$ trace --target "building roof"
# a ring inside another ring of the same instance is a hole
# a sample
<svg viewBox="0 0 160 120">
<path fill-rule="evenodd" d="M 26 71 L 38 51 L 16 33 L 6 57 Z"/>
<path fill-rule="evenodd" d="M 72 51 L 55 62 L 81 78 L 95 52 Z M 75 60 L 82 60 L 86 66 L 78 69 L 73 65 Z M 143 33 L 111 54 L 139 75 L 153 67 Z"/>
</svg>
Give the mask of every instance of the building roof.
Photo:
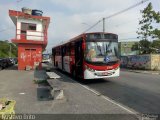
<svg viewBox="0 0 160 120">
<path fill-rule="evenodd" d="M 45 24 L 47 25 L 47 29 L 50 22 L 50 17 L 42 16 L 38 16 L 26 14 L 24 12 L 12 10 L 9 10 L 9 15 L 16 26 L 17 18 L 22 18 L 31 19 L 35 19 L 45 21 Z"/>
</svg>

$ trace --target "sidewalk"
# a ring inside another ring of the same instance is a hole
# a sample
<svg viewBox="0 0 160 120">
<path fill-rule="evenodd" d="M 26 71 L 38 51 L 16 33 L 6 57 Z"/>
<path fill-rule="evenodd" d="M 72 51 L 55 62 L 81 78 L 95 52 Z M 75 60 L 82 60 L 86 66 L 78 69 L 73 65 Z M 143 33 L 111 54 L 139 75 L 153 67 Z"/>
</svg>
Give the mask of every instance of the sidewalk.
<svg viewBox="0 0 160 120">
<path fill-rule="evenodd" d="M 156 75 L 160 75 L 160 71 L 156 71 L 146 70 L 138 70 L 126 68 L 121 68 L 121 71 L 125 71 L 137 73 L 149 74 Z"/>
<path fill-rule="evenodd" d="M 0 97 L 6 97 L 10 99 L 16 100 L 16 106 L 15 110 L 16 114 L 22 114 L 26 113 L 31 114 L 130 114 L 127 110 L 123 109 L 117 105 L 112 103 L 113 102 L 108 101 L 101 97 L 88 90 L 83 87 L 78 83 L 70 79 L 69 77 L 63 76 L 59 74 L 62 78 L 62 79 L 57 80 L 63 87 L 65 99 L 63 100 L 38 101 L 37 96 L 37 86 L 38 85 L 33 82 L 34 76 L 34 71 L 21 71 L 13 70 L 9 69 L 11 70 L 4 70 L 0 71 Z"/>
</svg>

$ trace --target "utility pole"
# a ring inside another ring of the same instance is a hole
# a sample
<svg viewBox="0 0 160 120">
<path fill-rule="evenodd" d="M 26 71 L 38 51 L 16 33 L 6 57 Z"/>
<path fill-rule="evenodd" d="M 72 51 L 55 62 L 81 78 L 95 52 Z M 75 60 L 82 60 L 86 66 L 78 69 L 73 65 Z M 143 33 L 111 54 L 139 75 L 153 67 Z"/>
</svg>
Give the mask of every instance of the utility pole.
<svg viewBox="0 0 160 120">
<path fill-rule="evenodd" d="M 105 18 L 103 18 L 103 38 L 104 40 L 105 28 Z"/>
<path fill-rule="evenodd" d="M 103 18 L 103 33 L 105 33 L 105 18 Z"/>
</svg>

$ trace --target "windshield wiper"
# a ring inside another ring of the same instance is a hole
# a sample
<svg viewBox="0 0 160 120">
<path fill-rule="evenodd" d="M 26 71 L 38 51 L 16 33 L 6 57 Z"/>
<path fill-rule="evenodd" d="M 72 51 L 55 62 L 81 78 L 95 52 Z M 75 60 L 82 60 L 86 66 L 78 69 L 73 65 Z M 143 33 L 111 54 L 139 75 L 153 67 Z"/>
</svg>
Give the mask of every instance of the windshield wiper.
<svg viewBox="0 0 160 120">
<path fill-rule="evenodd" d="M 97 44 L 99 43 L 95 42 L 97 47 L 100 52 L 101 53 L 97 56 L 103 56 L 101 49 L 101 47 Z"/>
<path fill-rule="evenodd" d="M 109 55 L 107 54 L 113 51 L 108 49 L 111 47 L 109 46 L 111 46 L 111 42 L 109 42 L 108 46 L 106 43 L 106 54 Z"/>
</svg>

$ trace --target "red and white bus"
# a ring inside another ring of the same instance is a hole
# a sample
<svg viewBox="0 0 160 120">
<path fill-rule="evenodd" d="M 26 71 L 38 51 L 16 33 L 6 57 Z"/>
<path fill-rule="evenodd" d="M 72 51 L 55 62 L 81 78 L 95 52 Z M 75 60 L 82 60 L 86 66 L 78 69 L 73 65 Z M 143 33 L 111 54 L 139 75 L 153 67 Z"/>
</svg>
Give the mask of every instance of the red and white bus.
<svg viewBox="0 0 160 120">
<path fill-rule="evenodd" d="M 120 64 L 118 52 L 118 35 L 110 33 L 107 33 L 95 32 L 93 33 L 85 33 L 78 36 L 72 39 L 67 42 L 60 45 L 52 48 L 53 62 L 54 66 L 73 75 L 74 77 L 78 77 L 84 79 L 95 79 L 102 78 L 115 77 L 119 76 L 120 72 Z"/>
</svg>

